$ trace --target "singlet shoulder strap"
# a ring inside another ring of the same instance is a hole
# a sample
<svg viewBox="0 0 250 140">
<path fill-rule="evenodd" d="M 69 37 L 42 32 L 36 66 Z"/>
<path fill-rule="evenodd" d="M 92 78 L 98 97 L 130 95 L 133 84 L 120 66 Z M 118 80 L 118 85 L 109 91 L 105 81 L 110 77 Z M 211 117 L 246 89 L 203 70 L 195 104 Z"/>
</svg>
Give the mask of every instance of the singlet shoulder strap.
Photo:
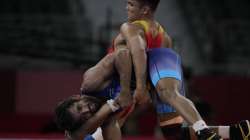
<svg viewBox="0 0 250 140">
<path fill-rule="evenodd" d="M 144 30 L 146 32 L 150 31 L 149 30 L 149 23 L 147 21 L 143 20 L 137 20 L 133 22 L 132 23 L 132 24 L 136 24 L 141 26 Z M 160 33 L 164 33 L 165 31 L 163 27 L 157 22 L 157 26 L 159 27 L 159 31 Z"/>
<path fill-rule="evenodd" d="M 133 22 L 132 23 L 132 24 L 136 24 L 141 26 L 144 30 L 146 32 L 150 31 L 149 30 L 149 23 L 147 21 L 143 20 L 137 20 Z"/>
</svg>

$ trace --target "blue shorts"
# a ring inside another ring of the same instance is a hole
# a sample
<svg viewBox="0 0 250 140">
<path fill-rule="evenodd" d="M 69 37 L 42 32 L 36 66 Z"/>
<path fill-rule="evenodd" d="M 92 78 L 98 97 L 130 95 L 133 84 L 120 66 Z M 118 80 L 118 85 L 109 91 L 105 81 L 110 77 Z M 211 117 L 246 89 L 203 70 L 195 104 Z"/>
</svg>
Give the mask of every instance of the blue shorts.
<svg viewBox="0 0 250 140">
<path fill-rule="evenodd" d="M 151 49 L 147 51 L 148 61 L 148 68 L 150 80 L 155 88 L 157 84 L 160 79 L 165 78 L 174 78 L 180 81 L 181 82 L 181 86 L 180 93 L 183 95 L 185 95 L 183 83 L 182 70 L 181 65 L 181 61 L 180 57 L 176 52 L 169 48 L 154 48 L 156 49 Z M 160 99 L 158 94 L 152 94 L 152 98 L 158 114 L 166 113 L 175 112 L 175 109 L 167 103 L 163 103 Z"/>
</svg>

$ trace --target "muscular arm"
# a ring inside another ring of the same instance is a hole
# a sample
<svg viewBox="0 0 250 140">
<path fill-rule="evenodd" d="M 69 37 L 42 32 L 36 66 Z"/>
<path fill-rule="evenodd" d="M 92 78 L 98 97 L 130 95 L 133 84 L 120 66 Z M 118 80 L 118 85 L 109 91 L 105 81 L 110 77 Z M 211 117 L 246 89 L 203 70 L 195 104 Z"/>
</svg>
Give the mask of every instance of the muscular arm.
<svg viewBox="0 0 250 140">
<path fill-rule="evenodd" d="M 142 30 L 135 25 L 128 23 L 124 23 L 121 27 L 121 33 L 122 35 L 125 39 L 128 47 L 129 48 L 132 55 L 132 58 L 135 71 L 136 79 L 136 83 L 137 89 L 142 89 L 146 88 L 146 72 L 147 64 L 146 47 L 146 43 L 145 41 L 140 34 L 141 34 Z"/>
<path fill-rule="evenodd" d="M 132 62 L 129 49 L 124 45 L 118 45 L 117 48 L 118 48 L 115 53 L 116 53 L 115 63 L 115 67 L 119 75 L 121 88 L 120 94 L 117 99 L 119 104 L 122 108 L 125 107 L 126 107 L 131 104 L 133 100 L 132 101 L 132 96 L 130 90 L 131 75 L 132 67 Z"/>
</svg>

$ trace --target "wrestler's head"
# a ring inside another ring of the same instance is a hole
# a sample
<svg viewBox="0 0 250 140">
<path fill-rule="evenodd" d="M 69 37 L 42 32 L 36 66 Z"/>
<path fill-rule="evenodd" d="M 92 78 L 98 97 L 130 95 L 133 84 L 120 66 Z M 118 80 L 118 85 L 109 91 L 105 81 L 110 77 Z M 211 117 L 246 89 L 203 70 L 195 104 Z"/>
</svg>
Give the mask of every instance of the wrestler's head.
<svg viewBox="0 0 250 140">
<path fill-rule="evenodd" d="M 144 18 L 145 16 L 152 15 L 156 10 L 160 0 L 127 0 L 127 4 L 126 8 L 128 16 L 128 20 L 131 22 Z"/>
<path fill-rule="evenodd" d="M 55 110 L 56 123 L 60 129 L 70 131 L 68 132 L 72 132 L 75 130 L 76 130 L 97 112 L 97 111 L 101 106 L 101 102 L 97 98 L 89 96 L 83 95 L 82 96 L 78 95 L 73 95 L 75 96 L 72 96 L 59 103 Z"/>
</svg>

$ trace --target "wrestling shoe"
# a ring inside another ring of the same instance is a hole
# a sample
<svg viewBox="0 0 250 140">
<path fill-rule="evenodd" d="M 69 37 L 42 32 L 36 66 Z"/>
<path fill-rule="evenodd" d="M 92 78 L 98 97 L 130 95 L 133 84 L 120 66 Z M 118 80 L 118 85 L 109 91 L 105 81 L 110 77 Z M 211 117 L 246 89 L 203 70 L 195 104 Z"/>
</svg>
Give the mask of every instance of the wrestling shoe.
<svg viewBox="0 0 250 140">
<path fill-rule="evenodd" d="M 211 130 L 207 128 L 204 129 L 197 132 L 196 133 L 196 134 L 198 138 L 198 140 L 223 140 L 220 136 Z"/>
<path fill-rule="evenodd" d="M 237 124 L 231 125 L 230 128 L 230 139 L 233 140 L 250 140 L 250 124 L 248 120 L 244 120 L 242 121 Z"/>
</svg>

